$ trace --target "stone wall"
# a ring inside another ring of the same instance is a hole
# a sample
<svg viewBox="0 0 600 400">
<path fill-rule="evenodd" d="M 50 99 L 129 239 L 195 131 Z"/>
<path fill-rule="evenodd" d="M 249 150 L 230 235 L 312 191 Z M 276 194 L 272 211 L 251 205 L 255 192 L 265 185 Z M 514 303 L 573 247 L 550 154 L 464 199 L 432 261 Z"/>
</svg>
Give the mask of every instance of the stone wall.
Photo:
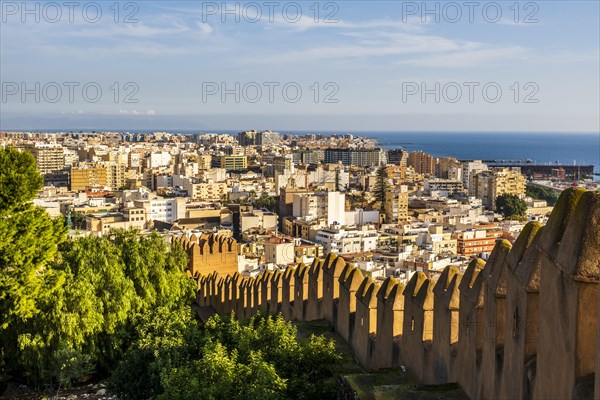
<svg viewBox="0 0 600 400">
<path fill-rule="evenodd" d="M 238 244 L 236 240 L 230 237 L 211 233 L 206 233 L 199 236 L 192 234 L 190 237 L 184 236 L 172 239 L 173 242 L 178 242 L 182 245 L 188 256 L 188 270 L 191 275 L 195 277 L 208 275 L 214 272 L 223 277 L 235 274 L 238 270 Z"/>
<path fill-rule="evenodd" d="M 568 399 L 600 398 L 600 377 L 594 376 L 600 362 L 596 349 L 600 342 L 597 325 L 600 308 L 598 289 L 600 266 L 600 192 L 587 192 L 581 189 L 570 189 L 562 193 L 546 227 L 534 222 L 528 224 L 513 245 L 506 241 L 499 241 L 486 263 L 479 259 L 472 260 L 463 276 L 453 265 L 445 269 L 436 282 L 417 272 L 405 287 L 390 277 L 382 283 L 375 282 L 341 258 L 331 255 L 308 266 L 303 265 L 283 271 L 267 272 L 255 279 L 247 280 L 236 274 L 224 277 L 214 273 L 198 277 L 198 303 L 225 315 L 233 311 L 240 317 L 247 317 L 256 310 L 280 313 L 292 320 L 327 319 L 348 343 L 362 364 L 370 369 L 393 368 L 404 364 L 425 384 L 458 383 L 470 398 L 541 399 Z"/>
</svg>

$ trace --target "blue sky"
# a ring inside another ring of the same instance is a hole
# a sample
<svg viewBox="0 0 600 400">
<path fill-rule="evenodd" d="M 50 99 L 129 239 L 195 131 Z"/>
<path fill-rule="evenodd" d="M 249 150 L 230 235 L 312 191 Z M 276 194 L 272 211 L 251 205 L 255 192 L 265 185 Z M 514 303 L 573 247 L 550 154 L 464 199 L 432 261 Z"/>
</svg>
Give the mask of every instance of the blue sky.
<svg viewBox="0 0 600 400">
<path fill-rule="evenodd" d="M 117 23 L 112 1 L 99 2 L 103 14 L 95 24 L 94 7 L 87 8 L 86 20 L 83 16 L 84 1 L 74 11 L 72 23 L 67 8 L 61 5 L 62 17 L 53 24 L 54 10 L 39 2 L 40 20 L 3 0 L 0 39 L 0 76 L 3 90 L 0 114 L 0 129 L 83 129 L 229 129 L 332 130 L 449 131 L 472 130 L 505 131 L 600 131 L 599 33 L 599 1 L 521 1 L 477 2 L 470 10 L 463 1 L 455 3 L 463 15 L 454 23 L 456 9 L 442 7 L 449 2 L 426 2 L 431 10 L 439 3 L 439 12 L 422 16 L 424 2 L 379 1 L 303 2 L 273 2 L 271 15 L 268 2 L 137 1 L 120 3 Z M 85 101 L 81 87 L 92 82 L 103 91 L 97 103 Z M 32 94 L 21 97 L 22 84 L 33 90 L 39 81 L 40 102 Z M 55 81 L 63 90 L 57 102 L 52 83 L 44 94 L 41 87 Z M 231 93 L 223 99 L 220 92 L 224 87 L 235 90 L 238 82 L 239 103 Z M 78 82 L 70 103 L 65 82 Z M 297 102 L 288 101 L 296 96 L 298 87 L 303 91 Z M 122 21 L 131 11 L 136 22 Z M 237 9 L 240 17 L 222 12 Z M 282 89 L 286 83 L 289 91 L 287 101 Z M 434 91 L 422 99 L 422 89 Z M 473 86 L 471 102 L 467 83 Z M 259 8 L 263 14 L 259 19 L 254 12 Z M 125 102 L 127 94 L 137 103 Z M 498 9 L 503 16 L 494 21 Z M 274 89 L 269 102 L 269 85 Z M 260 98 L 254 86 L 262 88 Z"/>
</svg>

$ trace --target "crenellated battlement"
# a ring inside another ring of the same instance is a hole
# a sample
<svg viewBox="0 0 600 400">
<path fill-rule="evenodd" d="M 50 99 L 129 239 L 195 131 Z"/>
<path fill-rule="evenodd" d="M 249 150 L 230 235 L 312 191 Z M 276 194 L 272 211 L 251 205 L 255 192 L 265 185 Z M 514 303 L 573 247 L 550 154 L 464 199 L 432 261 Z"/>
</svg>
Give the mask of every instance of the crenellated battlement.
<svg viewBox="0 0 600 400">
<path fill-rule="evenodd" d="M 235 311 L 237 316 L 246 317 L 259 310 L 283 314 L 287 319 L 305 321 L 327 319 L 348 343 L 361 363 L 369 369 L 393 368 L 405 364 L 424 384 L 458 383 L 470 398 L 583 399 L 593 397 L 595 380 L 595 397 L 600 399 L 600 376 L 594 374 L 600 366 L 598 320 L 599 312 L 598 283 L 600 275 L 600 192 L 587 192 L 581 189 L 569 189 L 562 194 L 546 226 L 534 222 L 528 223 L 514 244 L 504 240 L 498 241 L 486 264 L 482 259 L 473 259 L 463 275 L 455 266 L 448 266 L 435 282 L 421 272 L 415 273 L 405 287 L 391 277 L 379 284 L 351 264 L 332 254 L 309 265 L 288 268 L 284 271 L 267 271 L 254 279 L 243 278 L 237 273 L 226 277 L 214 273 L 198 276 L 198 305 L 213 307 L 217 312 L 225 314 Z M 197 242 L 186 238 L 181 242 L 193 247 Z"/>
<path fill-rule="evenodd" d="M 215 272 L 224 277 L 228 275 L 232 275 L 238 271 L 238 244 L 236 240 L 228 236 L 210 233 L 205 233 L 198 236 L 192 234 L 189 238 L 185 235 L 178 237 L 173 237 L 172 242 L 179 242 L 188 255 L 188 271 L 191 276 L 201 276 L 208 275 Z"/>
</svg>

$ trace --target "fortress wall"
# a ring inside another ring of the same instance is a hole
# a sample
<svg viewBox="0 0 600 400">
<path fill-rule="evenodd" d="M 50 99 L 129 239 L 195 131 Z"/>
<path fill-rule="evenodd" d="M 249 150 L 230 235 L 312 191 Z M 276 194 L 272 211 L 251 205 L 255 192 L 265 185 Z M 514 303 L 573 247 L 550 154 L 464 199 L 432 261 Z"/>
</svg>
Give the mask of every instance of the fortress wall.
<svg viewBox="0 0 600 400">
<path fill-rule="evenodd" d="M 225 283 L 226 277 L 218 277 L 217 279 L 215 288 L 216 290 L 215 294 L 213 298 L 213 303 L 214 303 L 213 307 L 218 314 L 225 314 L 226 301 L 225 294 Z"/>
<path fill-rule="evenodd" d="M 309 267 L 301 263 L 296 269 L 295 274 L 295 288 L 293 310 L 292 317 L 294 320 L 303 321 L 305 320 L 307 303 L 308 301 L 308 273 Z"/>
<path fill-rule="evenodd" d="M 235 314 L 240 318 L 244 318 L 247 312 L 245 311 L 247 299 L 246 292 L 246 278 L 241 277 L 236 283 L 238 297 L 237 301 L 235 305 Z"/>
<path fill-rule="evenodd" d="M 377 329 L 377 295 L 380 289 L 380 285 L 374 282 L 370 277 L 365 277 L 362 281 L 358 289 L 355 294 L 356 302 L 355 320 L 351 324 L 350 344 L 355 354 L 361 363 L 371 369 L 375 368 L 376 362 L 374 358 Z"/>
<path fill-rule="evenodd" d="M 425 384 L 458 383 L 470 398 L 581 399 L 594 397 L 600 399 L 600 378 L 594 375 L 600 363 L 597 347 L 600 343 L 597 326 L 600 309 L 598 286 L 600 274 L 600 192 L 586 192 L 580 189 L 569 189 L 562 194 L 547 225 L 543 227 L 534 222 L 527 225 L 513 245 L 505 240 L 499 240 L 488 260 L 473 259 L 463 275 L 453 266 L 447 267 L 436 281 L 429 280 L 422 272 L 416 273 L 405 287 L 389 277 L 380 284 L 364 277 L 361 271 L 332 254 L 307 266 L 289 267 L 283 271 L 266 271 L 256 278 L 246 279 L 237 273 L 224 277 L 216 272 L 194 276 L 198 283 L 197 302 L 199 306 L 210 306 L 220 313 L 227 314 L 234 310 L 242 319 L 260 310 L 298 321 L 328 320 L 352 348 L 358 360 L 369 369 L 406 366 Z M 181 239 L 183 246 L 195 251 L 203 238 Z M 224 241 L 216 243 L 229 249 L 234 243 Z"/>
<path fill-rule="evenodd" d="M 427 278 L 423 272 L 417 272 L 413 276 L 404 290 L 404 321 L 401 350 L 403 362 L 426 384 L 430 384 L 430 372 L 431 345 L 433 325 L 433 294 L 432 289 L 433 283 Z"/>
<path fill-rule="evenodd" d="M 534 398 L 585 398 L 585 378 L 594 373 L 596 364 L 597 314 L 590 309 L 598 304 L 598 274 L 600 265 L 600 192 L 585 192 L 581 189 L 562 194 L 540 240 L 540 247 L 542 254 L 541 263 L 539 337 L 537 359 L 537 371 Z"/>
<path fill-rule="evenodd" d="M 504 326 L 504 310 L 505 302 L 507 258 L 512 246 L 507 240 L 501 240 L 494 248 L 482 272 L 484 297 L 483 306 L 483 337 L 481 363 L 481 375 L 480 386 L 476 398 L 495 398 L 498 392 L 499 384 L 503 366 Z"/>
<path fill-rule="evenodd" d="M 404 286 L 400 284 L 394 278 L 390 277 L 383 282 L 377 294 L 376 339 L 373 360 L 375 369 L 396 367 L 400 365 L 400 342 L 402 337 L 402 333 L 404 306 L 404 298 L 402 294 Z"/>
<path fill-rule="evenodd" d="M 272 289 L 271 286 L 273 277 L 273 273 L 270 271 L 265 271 L 261 276 L 261 283 L 260 290 L 261 304 L 259 308 L 261 312 L 268 313 L 271 302 Z"/>
<path fill-rule="evenodd" d="M 189 239 L 185 235 L 179 238 L 173 238 L 172 242 L 178 241 L 186 252 L 188 256 L 188 269 L 193 276 L 199 276 L 208 275 L 215 272 L 224 277 L 228 275 L 232 275 L 238 271 L 238 245 L 235 239 L 221 235 L 220 234 L 203 234 L 199 236 L 192 234 Z"/>
<path fill-rule="evenodd" d="M 449 382 L 456 382 L 456 371 L 454 367 L 456 356 L 458 337 L 459 320 L 458 316 L 459 308 L 459 285 L 463 276 L 456 267 L 450 266 L 443 271 L 433 289 L 434 299 L 432 350 L 432 355 L 433 369 L 429 371 L 432 374 L 431 381 L 441 384 Z"/>
<path fill-rule="evenodd" d="M 308 321 L 323 319 L 322 305 L 323 297 L 323 260 L 315 259 L 307 272 L 308 277 L 307 290 L 307 300 L 305 310 L 305 320 Z"/>
<path fill-rule="evenodd" d="M 339 298 L 339 278 L 343 271 L 346 265 L 345 260 L 333 254 L 329 254 L 325 259 L 323 269 L 323 295 L 322 308 L 323 318 L 331 323 L 335 326 L 337 319 L 337 306 Z"/>
<path fill-rule="evenodd" d="M 253 297 L 252 302 L 253 300 L 251 315 L 253 315 L 261 310 L 262 296 L 262 281 L 265 275 L 261 274 L 254 279 L 253 284 Z"/>
<path fill-rule="evenodd" d="M 293 312 L 293 308 L 295 292 L 295 268 L 289 267 L 283 272 L 282 279 L 282 285 L 281 308 L 281 312 L 283 316 L 286 320 L 292 320 Z"/>
<path fill-rule="evenodd" d="M 271 296 L 269 305 L 268 310 L 270 314 L 277 314 L 281 312 L 282 292 L 282 277 L 283 273 L 278 270 L 273 272 L 271 279 Z"/>
<path fill-rule="evenodd" d="M 508 264 L 506 302 L 504 321 L 506 336 L 504 346 L 504 368 L 500 385 L 500 394 L 502 398 L 531 398 L 534 390 L 536 364 L 538 315 L 539 301 L 540 255 L 537 246 L 542 233 L 542 225 L 536 222 L 530 222 L 525 227 L 515 243 L 507 258 Z"/>
<path fill-rule="evenodd" d="M 250 318 L 255 310 L 254 307 L 254 282 L 255 278 L 250 278 L 248 279 L 244 279 L 244 290 L 246 297 L 246 303 L 244 309 L 244 318 Z"/>
<path fill-rule="evenodd" d="M 485 264 L 482 259 L 472 259 L 459 285 L 460 298 L 459 303 L 459 339 L 457 345 L 457 357 L 455 367 L 457 380 L 461 385 L 466 394 L 471 398 L 476 398 L 481 391 L 481 370 L 484 324 L 483 323 L 483 271 Z"/>
<path fill-rule="evenodd" d="M 351 339 L 354 329 L 356 309 L 356 299 L 357 291 L 365 278 L 359 269 L 347 263 L 339 278 L 339 299 L 337 309 L 337 316 L 335 324 L 336 330 L 344 339 L 347 343 L 351 343 Z"/>
</svg>

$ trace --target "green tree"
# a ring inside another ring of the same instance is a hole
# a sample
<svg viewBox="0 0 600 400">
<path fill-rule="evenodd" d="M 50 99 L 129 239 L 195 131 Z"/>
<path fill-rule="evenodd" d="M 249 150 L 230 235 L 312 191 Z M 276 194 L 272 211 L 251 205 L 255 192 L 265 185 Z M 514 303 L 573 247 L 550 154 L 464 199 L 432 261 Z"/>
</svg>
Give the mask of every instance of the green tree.
<svg viewBox="0 0 600 400">
<path fill-rule="evenodd" d="M 554 205 L 557 201 L 559 197 L 560 193 L 557 191 L 552 189 L 546 188 L 540 186 L 528 184 L 526 187 L 526 195 L 535 199 L 541 199 L 546 201 L 550 205 Z"/>
<path fill-rule="evenodd" d="M 1 362 L 9 374 L 16 365 L 26 362 L 31 368 L 29 372 L 34 374 L 42 369 L 46 360 L 40 357 L 39 352 L 29 352 L 31 348 L 43 349 L 51 338 L 40 338 L 32 328 L 39 318 L 45 318 L 45 305 L 66 281 L 63 273 L 52 268 L 52 263 L 57 255 L 58 245 L 66 239 L 66 231 L 62 219 L 52 219 L 43 209 L 33 206 L 31 202 L 43 185 L 43 178 L 37 173 L 35 160 L 31 154 L 11 148 L 0 149 L 0 355 L 4 358 Z"/>
<path fill-rule="evenodd" d="M 6 352 L 7 368 L 15 375 L 26 378 L 33 383 L 47 382 L 51 377 L 58 381 L 63 380 L 58 370 L 52 366 L 57 350 L 65 350 L 80 355 L 94 364 L 97 371 L 106 372 L 112 370 L 123 354 L 141 335 L 139 326 L 157 327 L 146 322 L 157 312 L 167 321 L 177 321 L 176 313 L 182 310 L 190 315 L 194 294 L 194 281 L 188 278 L 184 272 L 187 265 L 186 255 L 181 246 L 175 243 L 169 247 L 158 234 L 143 236 L 133 231 L 114 231 L 108 238 L 87 237 L 61 245 L 61 252 L 47 270 L 52 273 L 53 279 L 46 279 L 47 289 L 41 290 L 36 302 L 38 312 L 35 318 L 30 318 L 12 326 L 7 332 Z"/>
<path fill-rule="evenodd" d="M 163 323 L 170 328 L 160 330 L 144 329 L 146 333 L 131 347 L 115 371 L 111 380 L 117 393 L 124 399 L 139 398 L 141 392 L 145 397 L 156 396 L 161 399 L 193 399 L 197 398 L 216 399 L 321 399 L 336 398 L 336 388 L 333 371 L 340 359 L 335 350 L 334 342 L 315 336 L 300 341 L 294 326 L 280 317 L 263 316 L 259 314 L 242 323 L 234 318 L 211 317 L 199 330 L 196 323 L 182 324 L 172 329 L 173 323 Z"/>
<path fill-rule="evenodd" d="M 374 193 L 376 201 L 380 202 L 380 209 L 382 212 L 385 208 L 385 201 L 386 193 L 389 187 L 387 170 L 385 165 L 381 165 L 376 173 L 376 180 L 375 184 Z"/>
<path fill-rule="evenodd" d="M 509 218 L 509 217 L 522 218 L 526 215 L 527 210 L 527 206 L 525 202 L 517 196 L 512 194 L 505 194 L 507 193 L 501 195 L 496 198 L 496 208 L 504 217 Z"/>
<path fill-rule="evenodd" d="M 43 177 L 38 173 L 36 162 L 33 156 L 28 152 L 22 152 L 10 147 L 0 150 L 0 209 L 4 212 L 14 209 L 16 207 L 22 207 L 32 200 L 43 186 Z"/>
<path fill-rule="evenodd" d="M 254 200 L 252 205 L 256 208 L 264 208 L 269 210 L 270 211 L 275 212 L 277 204 L 276 198 L 268 195 L 268 193 L 264 192 L 263 192 L 260 197 Z"/>
<path fill-rule="evenodd" d="M 66 388 L 70 388 L 75 379 L 93 371 L 93 366 L 90 356 L 78 352 L 71 349 L 62 348 L 53 353 L 52 361 L 50 367 L 56 376 L 58 382 L 57 397 L 61 387 Z"/>
</svg>

